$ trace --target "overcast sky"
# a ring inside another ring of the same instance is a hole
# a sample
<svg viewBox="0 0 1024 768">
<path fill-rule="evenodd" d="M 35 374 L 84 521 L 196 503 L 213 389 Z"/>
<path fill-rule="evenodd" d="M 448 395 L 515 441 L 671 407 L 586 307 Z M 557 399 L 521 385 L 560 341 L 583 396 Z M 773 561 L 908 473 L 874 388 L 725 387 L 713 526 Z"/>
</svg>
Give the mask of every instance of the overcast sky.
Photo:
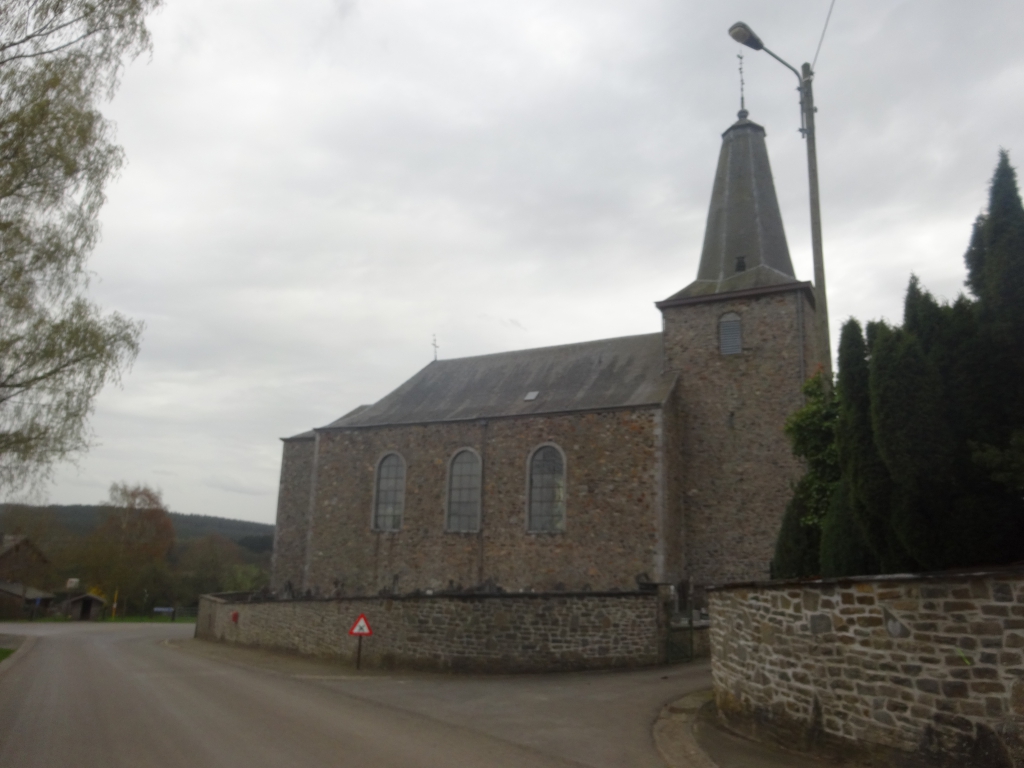
<svg viewBox="0 0 1024 768">
<path fill-rule="evenodd" d="M 129 159 L 102 212 L 103 238 L 92 258 L 91 296 L 104 307 L 146 321 L 142 352 L 121 386 L 103 391 L 92 420 L 97 444 L 77 465 L 62 465 L 43 498 L 53 503 L 96 503 L 114 480 L 159 486 L 172 510 L 273 522 L 283 437 L 322 425 L 362 403 L 377 401 L 431 360 L 434 333 L 442 359 L 660 330 L 655 304 L 695 278 L 721 133 L 735 120 L 739 96 L 736 53 L 744 52 L 747 108 L 764 128 L 797 277 L 811 279 L 806 168 L 794 76 L 767 55 L 739 47 L 725 33 L 736 20 L 747 21 L 776 53 L 797 66 L 813 58 L 830 0 L 788 0 L 784 3 L 677 0 L 372 0 L 171 0 L 151 20 L 154 52 L 130 64 L 109 113 Z M 963 289 L 963 256 L 973 219 L 982 210 L 1000 146 L 1024 163 L 1024 16 L 1019 2 L 838 0 L 817 62 L 815 83 L 825 251 L 833 341 L 845 317 L 900 319 L 903 292 L 912 271 L 939 297 L 953 298 Z"/>
</svg>

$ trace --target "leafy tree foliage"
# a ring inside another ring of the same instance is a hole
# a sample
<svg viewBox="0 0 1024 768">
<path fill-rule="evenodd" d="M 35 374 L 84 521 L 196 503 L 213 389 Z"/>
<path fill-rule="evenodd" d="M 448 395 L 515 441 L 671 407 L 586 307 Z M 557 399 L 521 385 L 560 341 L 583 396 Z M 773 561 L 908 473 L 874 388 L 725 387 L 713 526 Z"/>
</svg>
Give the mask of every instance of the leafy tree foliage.
<svg viewBox="0 0 1024 768">
<path fill-rule="evenodd" d="M 100 100 L 113 94 L 124 59 L 144 51 L 150 43 L 143 20 L 162 0 L 7 0 L 0 11 L 0 484 L 17 489 L 45 475 L 54 462 L 88 446 L 86 420 L 97 392 L 129 365 L 137 353 L 141 326 L 115 313 L 105 315 L 83 295 L 88 284 L 85 260 L 98 239 L 98 213 L 104 201 L 103 186 L 116 173 L 124 158 L 112 139 L 112 126 L 96 109 Z"/>
<path fill-rule="evenodd" d="M 191 593 L 200 594 L 229 589 L 227 585 L 235 567 L 241 564 L 239 548 L 236 543 L 220 535 L 214 534 L 189 542 L 180 552 L 177 559 L 178 570 L 184 587 Z"/>
<path fill-rule="evenodd" d="M 772 566 L 773 576 L 777 578 L 793 578 L 817 575 L 821 572 L 819 559 L 821 524 L 828 510 L 839 476 L 838 456 L 835 442 L 836 401 L 823 371 L 819 371 L 804 384 L 805 406 L 790 417 L 785 428 L 793 446 L 794 454 L 806 461 L 807 471 L 794 488 L 794 496 L 787 508 L 777 542 Z"/>
<path fill-rule="evenodd" d="M 129 486 L 124 483 L 114 483 L 110 490 L 110 510 L 105 521 L 91 534 L 87 546 L 87 566 L 91 582 L 111 598 L 117 593 L 123 601 L 129 599 L 144 600 L 151 584 L 169 581 L 166 571 L 166 559 L 174 544 L 174 529 L 173 524 L 159 492 L 144 486 Z"/>
<path fill-rule="evenodd" d="M 854 319 L 844 325 L 840 342 L 836 395 L 838 410 L 834 431 L 839 475 L 821 523 L 820 566 L 825 575 L 925 570 L 1004 563 L 1024 558 L 1024 368 L 1024 212 L 1009 156 L 1003 151 L 993 178 L 987 213 L 977 219 L 966 256 L 967 284 L 976 298 L 960 297 L 951 304 L 937 302 L 912 276 L 906 295 L 902 327 L 871 322 L 865 335 Z M 798 485 L 793 505 L 803 503 Z M 787 520 L 782 533 L 792 530 Z"/>
<path fill-rule="evenodd" d="M 111 599 L 118 592 L 118 615 L 152 615 L 153 606 L 195 606 L 200 593 L 258 590 L 268 584 L 271 552 L 265 546 L 267 535 L 240 537 L 237 542 L 216 533 L 196 535 L 201 530 L 247 531 L 247 522 L 168 513 L 174 531 L 167 531 L 159 513 L 165 506 L 159 492 L 145 486 L 120 483 L 111 486 L 110 499 L 100 507 L 82 507 L 69 514 L 67 509 L 8 505 L 0 510 L 0 531 L 27 535 L 48 560 L 43 568 L 25 576 L 24 584 L 60 593 L 68 577 L 81 578 L 83 588 Z M 122 547 L 122 533 L 129 534 Z"/>
</svg>

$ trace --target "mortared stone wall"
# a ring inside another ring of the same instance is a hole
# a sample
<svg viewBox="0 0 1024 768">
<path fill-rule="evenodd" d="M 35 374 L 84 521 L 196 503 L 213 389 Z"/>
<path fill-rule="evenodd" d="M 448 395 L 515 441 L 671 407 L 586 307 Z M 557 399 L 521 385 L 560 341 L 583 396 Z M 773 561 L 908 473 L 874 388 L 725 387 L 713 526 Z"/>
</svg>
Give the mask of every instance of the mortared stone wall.
<svg viewBox="0 0 1024 768">
<path fill-rule="evenodd" d="M 751 736 L 775 739 L 791 747 L 801 744 L 886 766 L 971 766 L 975 768 L 1016 768 L 1024 765 L 1024 570 L 986 573 L 889 576 L 844 580 L 736 584 L 710 590 L 712 665 L 717 706 L 725 722 Z"/>
<path fill-rule="evenodd" d="M 558 594 L 416 595 L 381 598 L 353 598 L 249 602 L 247 595 L 205 595 L 201 597 L 196 629 L 196 638 L 355 662 L 357 639 L 347 634 L 360 615 L 365 614 L 374 635 L 362 639 L 361 664 L 370 667 L 395 667 L 446 671 L 527 672 L 650 666 L 666 661 L 669 606 L 668 592 Z"/>
</svg>

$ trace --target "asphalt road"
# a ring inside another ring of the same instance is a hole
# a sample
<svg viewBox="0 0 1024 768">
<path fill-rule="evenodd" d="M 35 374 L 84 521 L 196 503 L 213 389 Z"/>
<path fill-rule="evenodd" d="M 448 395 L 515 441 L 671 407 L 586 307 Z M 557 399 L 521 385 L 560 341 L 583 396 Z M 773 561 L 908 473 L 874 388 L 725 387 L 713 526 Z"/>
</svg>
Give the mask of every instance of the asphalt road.
<svg viewBox="0 0 1024 768">
<path fill-rule="evenodd" d="M 662 706 L 687 692 L 711 686 L 707 663 L 633 672 L 484 677 L 355 672 L 351 669 L 191 640 L 191 624 L 25 624 L 3 624 L 2 632 L 35 636 L 31 646 L 0 677 L 0 768 L 175 768 L 402 767 L 527 767 L 664 768 L 650 729 Z"/>
</svg>

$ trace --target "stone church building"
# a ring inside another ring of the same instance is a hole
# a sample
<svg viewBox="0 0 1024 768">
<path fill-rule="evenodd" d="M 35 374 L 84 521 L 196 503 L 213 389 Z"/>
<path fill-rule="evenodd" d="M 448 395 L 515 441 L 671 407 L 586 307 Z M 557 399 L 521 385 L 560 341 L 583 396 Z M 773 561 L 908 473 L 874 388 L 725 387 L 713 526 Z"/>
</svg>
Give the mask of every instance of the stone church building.
<svg viewBox="0 0 1024 768">
<path fill-rule="evenodd" d="M 819 364 L 813 286 L 794 275 L 774 187 L 762 128 L 742 112 L 723 137 L 698 273 L 694 282 L 656 304 L 664 320 L 659 333 L 433 362 L 377 403 L 360 407 L 325 426 L 284 440 L 272 583 L 277 592 L 348 596 L 472 589 L 538 592 L 635 590 L 639 582 L 704 584 L 767 578 L 782 514 L 801 469 L 782 430 L 787 416 L 802 405 L 801 385 Z"/>
</svg>

